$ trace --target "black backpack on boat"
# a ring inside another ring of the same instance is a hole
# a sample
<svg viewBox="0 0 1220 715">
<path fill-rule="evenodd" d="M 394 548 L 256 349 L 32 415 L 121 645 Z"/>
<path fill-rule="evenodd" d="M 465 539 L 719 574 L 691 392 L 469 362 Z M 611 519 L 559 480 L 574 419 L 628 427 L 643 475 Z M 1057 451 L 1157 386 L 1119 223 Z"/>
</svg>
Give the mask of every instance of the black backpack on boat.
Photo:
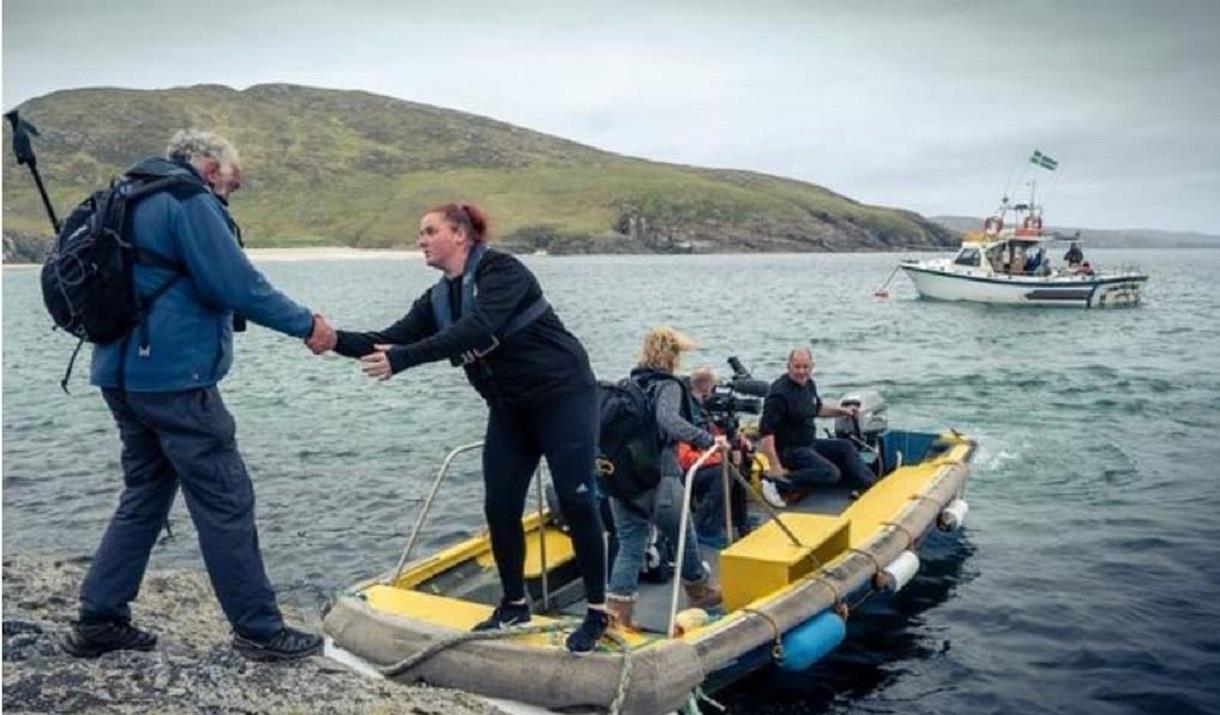
<svg viewBox="0 0 1220 715">
<path fill-rule="evenodd" d="M 605 493 L 625 501 L 635 499 L 657 485 L 660 480 L 660 444 L 652 402 L 642 387 L 633 378 L 627 377 L 615 383 L 598 381 L 600 425 L 598 456 L 597 462 L 600 489 Z"/>
<path fill-rule="evenodd" d="M 78 205 L 64 222 L 41 271 L 41 284 L 44 303 L 56 325 L 80 339 L 60 386 L 65 390 L 74 360 L 83 342 L 106 344 L 125 337 L 147 316 L 154 302 L 185 273 L 179 264 L 152 251 L 136 248 L 127 237 L 129 209 L 139 200 L 159 191 L 176 188 L 207 191 L 201 184 L 182 176 L 160 176 L 128 175 L 93 194 Z M 140 295 L 133 286 L 132 267 L 138 262 L 170 269 L 174 273 L 149 295 Z"/>
<path fill-rule="evenodd" d="M 600 488 L 604 493 L 624 501 L 630 501 L 655 488 L 661 479 L 660 464 L 662 441 L 656 421 L 653 388 L 662 380 L 675 380 L 686 390 L 684 383 L 676 377 L 654 373 L 643 386 L 635 377 L 624 378 L 616 383 L 598 382 L 600 424 L 598 458 L 597 463 Z"/>
</svg>

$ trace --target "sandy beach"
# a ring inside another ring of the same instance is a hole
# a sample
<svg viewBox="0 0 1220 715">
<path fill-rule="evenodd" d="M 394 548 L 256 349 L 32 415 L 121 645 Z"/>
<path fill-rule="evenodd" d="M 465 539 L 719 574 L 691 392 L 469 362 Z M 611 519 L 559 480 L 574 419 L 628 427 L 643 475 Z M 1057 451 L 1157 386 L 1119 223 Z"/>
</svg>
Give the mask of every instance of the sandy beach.
<svg viewBox="0 0 1220 715">
<path fill-rule="evenodd" d="M 421 257 L 421 252 L 416 250 L 394 249 L 362 249 L 347 247 L 336 247 L 325 246 L 319 247 L 285 248 L 250 248 L 245 251 L 251 260 L 257 262 L 273 262 L 329 260 L 371 260 L 398 259 L 413 260 Z"/>
</svg>

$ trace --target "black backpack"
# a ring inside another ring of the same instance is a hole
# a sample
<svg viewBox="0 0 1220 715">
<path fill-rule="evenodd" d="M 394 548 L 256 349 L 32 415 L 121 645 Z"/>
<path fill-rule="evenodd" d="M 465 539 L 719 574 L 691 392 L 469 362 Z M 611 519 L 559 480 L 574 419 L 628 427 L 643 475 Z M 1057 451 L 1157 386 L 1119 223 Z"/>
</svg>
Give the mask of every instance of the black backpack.
<svg viewBox="0 0 1220 715">
<path fill-rule="evenodd" d="M 146 318 L 154 302 L 184 274 L 184 269 L 172 260 L 146 249 L 137 249 L 126 236 L 129 210 L 139 200 L 159 191 L 180 187 L 206 191 L 202 185 L 182 176 L 126 176 L 82 201 L 65 220 L 40 274 L 44 303 L 56 325 L 80 339 L 61 384 L 65 392 L 73 361 L 83 342 L 106 344 L 125 337 Z M 136 261 L 173 270 L 172 275 L 150 294 L 140 296 L 134 288 L 131 269 Z"/>
<path fill-rule="evenodd" d="M 655 488 L 661 479 L 660 464 L 662 441 L 655 419 L 655 405 L 651 387 L 662 379 L 672 379 L 682 384 L 678 378 L 656 374 L 644 385 L 631 376 L 614 383 L 598 381 L 600 425 L 598 459 L 599 486 L 604 493 L 624 501 L 630 501 Z"/>
</svg>

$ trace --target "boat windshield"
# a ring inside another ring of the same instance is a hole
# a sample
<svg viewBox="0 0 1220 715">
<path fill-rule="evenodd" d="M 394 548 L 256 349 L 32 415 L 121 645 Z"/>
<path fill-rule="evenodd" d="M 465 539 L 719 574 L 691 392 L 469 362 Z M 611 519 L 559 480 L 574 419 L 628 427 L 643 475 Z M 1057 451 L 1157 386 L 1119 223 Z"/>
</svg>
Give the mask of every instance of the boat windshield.
<svg viewBox="0 0 1220 715">
<path fill-rule="evenodd" d="M 953 262 L 957 265 L 978 267 L 980 264 L 980 252 L 978 248 L 974 247 L 963 247 Z"/>
</svg>

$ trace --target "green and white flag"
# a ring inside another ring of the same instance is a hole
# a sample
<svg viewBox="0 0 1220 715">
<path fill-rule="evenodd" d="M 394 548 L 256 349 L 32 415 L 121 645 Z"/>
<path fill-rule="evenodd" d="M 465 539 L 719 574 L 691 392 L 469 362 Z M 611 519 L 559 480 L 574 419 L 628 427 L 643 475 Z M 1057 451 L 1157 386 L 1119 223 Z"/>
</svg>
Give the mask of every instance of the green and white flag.
<svg viewBox="0 0 1220 715">
<path fill-rule="evenodd" d="M 1050 171 L 1054 171 L 1058 165 L 1058 161 L 1036 149 L 1030 158 L 1030 162 Z"/>
</svg>

